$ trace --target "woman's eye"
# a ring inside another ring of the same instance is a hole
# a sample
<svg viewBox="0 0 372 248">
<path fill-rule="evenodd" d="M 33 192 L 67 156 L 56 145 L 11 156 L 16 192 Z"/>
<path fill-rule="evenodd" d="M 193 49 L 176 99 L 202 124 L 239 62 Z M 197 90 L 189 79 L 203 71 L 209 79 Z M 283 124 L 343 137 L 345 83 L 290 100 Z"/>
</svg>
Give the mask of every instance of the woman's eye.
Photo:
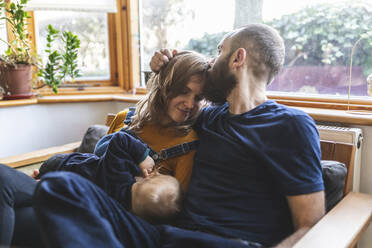
<svg viewBox="0 0 372 248">
<path fill-rule="evenodd" d="M 185 89 L 186 90 L 182 90 L 180 94 L 183 95 L 189 94 L 188 93 L 189 91 Z"/>
</svg>

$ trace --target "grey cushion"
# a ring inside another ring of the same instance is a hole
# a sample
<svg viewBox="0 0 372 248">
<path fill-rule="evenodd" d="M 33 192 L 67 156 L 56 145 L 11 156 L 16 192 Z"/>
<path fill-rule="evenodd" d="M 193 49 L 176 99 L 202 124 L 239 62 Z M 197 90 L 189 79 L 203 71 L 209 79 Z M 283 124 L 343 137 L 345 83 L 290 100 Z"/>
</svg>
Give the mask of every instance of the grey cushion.
<svg viewBox="0 0 372 248">
<path fill-rule="evenodd" d="M 321 163 L 323 175 L 323 179 L 325 187 L 326 205 L 326 210 L 327 212 L 331 209 L 342 199 L 343 195 L 343 191 L 345 183 L 346 175 L 347 170 L 344 164 L 336 161 L 322 160 Z"/>
<path fill-rule="evenodd" d="M 109 127 L 102 125 L 91 125 L 87 130 L 84 136 L 80 147 L 78 148 L 77 152 L 86 153 L 93 153 L 95 148 L 96 143 L 106 134 Z"/>
</svg>

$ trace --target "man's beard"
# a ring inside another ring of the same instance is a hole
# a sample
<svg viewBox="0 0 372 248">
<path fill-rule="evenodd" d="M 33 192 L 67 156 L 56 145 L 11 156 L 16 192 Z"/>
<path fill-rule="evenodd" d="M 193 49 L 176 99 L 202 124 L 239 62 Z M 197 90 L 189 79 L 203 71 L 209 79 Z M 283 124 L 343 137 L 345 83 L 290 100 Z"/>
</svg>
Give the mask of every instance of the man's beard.
<svg viewBox="0 0 372 248">
<path fill-rule="evenodd" d="M 208 73 L 203 93 L 207 100 L 218 104 L 226 102 L 228 96 L 235 87 L 237 83 L 235 76 L 231 72 L 227 64 L 228 60 L 227 58 L 218 65 L 214 65 L 213 70 Z"/>
</svg>

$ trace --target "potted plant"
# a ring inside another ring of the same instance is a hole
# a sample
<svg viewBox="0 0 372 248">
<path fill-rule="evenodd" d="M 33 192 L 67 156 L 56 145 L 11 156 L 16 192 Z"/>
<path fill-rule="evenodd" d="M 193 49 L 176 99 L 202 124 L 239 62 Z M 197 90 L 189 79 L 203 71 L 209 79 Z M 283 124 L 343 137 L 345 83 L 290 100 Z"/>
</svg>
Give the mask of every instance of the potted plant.
<svg viewBox="0 0 372 248">
<path fill-rule="evenodd" d="M 77 61 L 78 57 L 78 50 L 80 47 L 80 41 L 78 36 L 68 31 L 64 31 L 60 36 L 60 31 L 55 29 L 52 25 L 48 24 L 48 29 L 46 49 L 45 51 L 48 56 L 47 62 L 44 67 L 39 70 L 38 76 L 43 80 L 43 84 L 39 88 L 47 85 L 52 88 L 53 92 L 56 93 L 58 92 L 58 87 L 65 81 L 67 76 L 73 83 L 76 78 L 81 76 Z M 64 47 L 62 51 L 56 50 L 53 49 L 53 44 L 58 38 L 62 40 Z"/>
<path fill-rule="evenodd" d="M 4 99 L 13 99 L 28 98 L 33 96 L 32 89 L 32 66 L 37 64 L 37 55 L 31 51 L 31 42 L 27 28 L 27 21 L 30 17 L 25 9 L 28 0 L 19 0 L 15 2 L 9 2 L 6 0 L 0 0 L 0 11 L 5 11 L 5 16 L 0 18 L 7 21 L 14 38 L 10 43 L 1 39 L 1 41 L 6 43 L 9 46 L 4 55 L 0 55 L 0 86 L 4 92 Z"/>
</svg>

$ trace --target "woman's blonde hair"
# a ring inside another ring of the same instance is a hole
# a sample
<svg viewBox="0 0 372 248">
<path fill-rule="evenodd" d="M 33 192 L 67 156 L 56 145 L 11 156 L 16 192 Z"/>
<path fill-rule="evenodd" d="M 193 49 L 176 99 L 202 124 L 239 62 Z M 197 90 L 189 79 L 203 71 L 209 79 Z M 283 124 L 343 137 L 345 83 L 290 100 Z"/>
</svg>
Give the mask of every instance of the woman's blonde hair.
<svg viewBox="0 0 372 248">
<path fill-rule="evenodd" d="M 145 123 L 158 124 L 162 125 L 164 122 L 164 118 L 169 119 L 168 114 L 168 105 L 171 99 L 181 94 L 185 90 L 186 85 L 193 76 L 199 77 L 203 82 L 206 76 L 206 72 L 208 68 L 208 62 L 205 57 L 197 53 L 188 51 L 184 51 L 177 54 L 169 61 L 167 65 L 162 68 L 158 74 L 153 73 L 148 82 L 147 85 L 148 92 L 144 100 L 142 100 L 137 104 L 135 113 L 129 126 L 129 129 L 139 133 Z M 190 129 L 200 111 L 193 112 L 187 120 L 181 123 L 177 123 L 171 120 L 166 126 L 169 127 L 174 126 L 176 130 L 183 134 L 187 133 Z"/>
</svg>

